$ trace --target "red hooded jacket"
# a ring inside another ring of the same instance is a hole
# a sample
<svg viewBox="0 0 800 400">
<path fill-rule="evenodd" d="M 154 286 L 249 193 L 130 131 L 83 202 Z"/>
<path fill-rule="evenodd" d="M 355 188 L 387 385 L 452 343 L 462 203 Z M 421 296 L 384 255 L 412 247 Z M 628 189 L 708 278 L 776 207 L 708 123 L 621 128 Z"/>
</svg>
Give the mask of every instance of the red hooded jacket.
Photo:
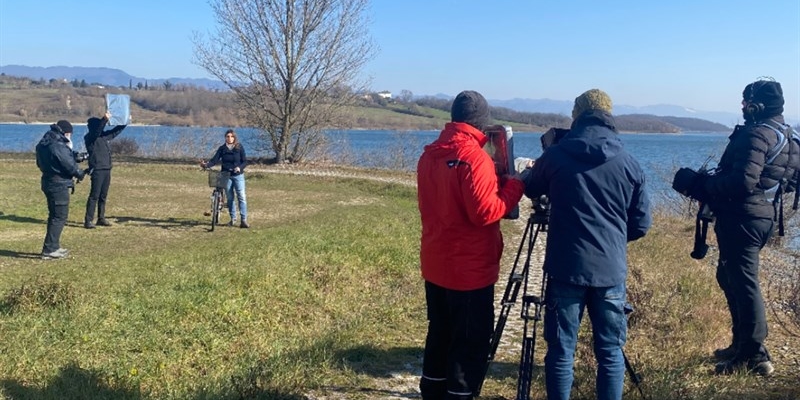
<svg viewBox="0 0 800 400">
<path fill-rule="evenodd" d="M 481 131 L 466 123 L 452 122 L 447 124 L 437 140 L 426 146 L 417 166 L 418 202 L 422 225 L 421 249 L 420 254 L 422 275 L 425 280 L 442 287 L 453 290 L 474 290 L 494 284 L 498 280 L 500 259 L 503 247 L 503 240 L 500 228 L 500 220 L 519 202 L 524 190 L 524 184 L 518 179 L 509 179 L 501 186 L 496 174 L 493 160 L 482 148 L 488 139 Z"/>
</svg>

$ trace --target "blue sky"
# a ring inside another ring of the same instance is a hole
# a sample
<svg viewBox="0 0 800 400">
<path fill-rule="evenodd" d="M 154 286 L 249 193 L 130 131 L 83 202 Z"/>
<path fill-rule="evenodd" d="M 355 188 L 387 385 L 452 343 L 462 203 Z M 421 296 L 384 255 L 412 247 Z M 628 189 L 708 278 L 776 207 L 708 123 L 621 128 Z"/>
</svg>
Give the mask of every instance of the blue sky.
<svg viewBox="0 0 800 400">
<path fill-rule="evenodd" d="M 419 95 L 443 93 L 453 95 L 464 89 L 480 90 L 488 99 L 543 98 L 569 101 L 590 87 L 608 91 L 615 103 L 636 106 L 672 104 L 708 111 L 739 112 L 742 87 L 761 76 L 772 76 L 782 83 L 786 100 L 786 116 L 800 120 L 800 0 L 713 0 L 629 1 L 451 0 L 373 0 L 369 10 L 370 34 L 380 50 L 364 71 L 373 89 L 397 92 L 405 89 Z M 0 0 L 0 65 L 111 67 L 142 78 L 210 77 L 192 62 L 192 33 L 213 31 L 216 21 L 206 0 L 165 0 L 111 1 L 86 0 Z"/>
</svg>

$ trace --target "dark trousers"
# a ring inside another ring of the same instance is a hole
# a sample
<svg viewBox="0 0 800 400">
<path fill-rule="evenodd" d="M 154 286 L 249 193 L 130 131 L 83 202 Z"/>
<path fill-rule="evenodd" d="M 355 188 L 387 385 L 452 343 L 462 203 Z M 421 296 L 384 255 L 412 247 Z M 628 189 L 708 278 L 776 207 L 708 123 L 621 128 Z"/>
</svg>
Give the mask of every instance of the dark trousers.
<svg viewBox="0 0 800 400">
<path fill-rule="evenodd" d="M 763 344 L 767 336 L 767 326 L 764 303 L 759 284 L 759 252 L 767 242 L 773 231 L 774 223 L 770 218 L 752 218 L 736 216 L 718 215 L 715 224 L 715 231 L 719 248 L 719 259 L 716 278 L 725 296 L 731 314 L 732 324 L 733 343 L 737 350 L 736 358 L 740 360 L 761 359 L 769 359 L 768 353 Z"/>
<path fill-rule="evenodd" d="M 461 400 L 472 399 L 485 373 L 493 327 L 494 315 L 493 307 L 494 295 L 494 285 L 479 289 L 467 291 L 451 290 L 426 282 L 427 315 L 429 322 L 424 353 L 422 377 L 420 383 L 420 389 L 423 399 L 457 399 Z"/>
<path fill-rule="evenodd" d="M 70 193 L 69 188 L 65 187 L 64 188 L 53 190 L 49 189 L 43 191 L 46 197 L 48 208 L 48 212 L 47 229 L 43 246 L 43 253 L 50 253 L 60 248 L 60 237 L 67 220 L 69 211 Z"/>
<path fill-rule="evenodd" d="M 87 201 L 85 218 L 84 223 L 91 223 L 94 219 L 94 212 L 97 207 L 98 220 L 105 219 L 105 212 L 106 200 L 111 180 L 111 169 L 105 169 L 103 170 L 93 170 L 91 177 L 91 187 L 89 197 Z"/>
</svg>

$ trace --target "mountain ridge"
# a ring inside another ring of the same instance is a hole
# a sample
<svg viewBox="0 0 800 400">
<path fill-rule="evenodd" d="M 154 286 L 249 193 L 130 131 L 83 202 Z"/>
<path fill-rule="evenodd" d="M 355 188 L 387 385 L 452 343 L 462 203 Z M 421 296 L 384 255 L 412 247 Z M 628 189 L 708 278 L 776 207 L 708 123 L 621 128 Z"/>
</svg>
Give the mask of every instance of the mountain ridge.
<svg viewBox="0 0 800 400">
<path fill-rule="evenodd" d="M 208 89 L 225 89 L 226 87 L 222 82 L 206 78 L 194 78 L 176 77 L 151 79 L 133 76 L 122 70 L 108 67 L 84 67 L 66 66 L 34 67 L 22 65 L 2 65 L 0 69 L 0 73 L 8 75 L 47 80 L 54 79 L 64 79 L 68 81 L 76 80 L 84 80 L 90 84 L 99 84 L 115 86 L 130 86 L 134 87 L 139 84 L 160 85 L 168 81 L 173 84 L 191 85 Z"/>
</svg>

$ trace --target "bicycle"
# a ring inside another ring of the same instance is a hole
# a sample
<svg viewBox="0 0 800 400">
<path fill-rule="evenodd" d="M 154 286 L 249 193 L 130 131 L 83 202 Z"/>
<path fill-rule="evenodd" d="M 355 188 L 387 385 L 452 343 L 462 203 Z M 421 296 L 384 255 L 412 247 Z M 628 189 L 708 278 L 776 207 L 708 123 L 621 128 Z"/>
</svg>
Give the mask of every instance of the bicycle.
<svg viewBox="0 0 800 400">
<path fill-rule="evenodd" d="M 219 222 L 219 216 L 226 202 L 225 197 L 225 191 L 231 172 L 225 171 L 209 170 L 208 171 L 208 186 L 213 188 L 211 195 L 211 209 L 210 213 L 211 219 L 211 231 L 213 232 L 216 226 Z"/>
</svg>

